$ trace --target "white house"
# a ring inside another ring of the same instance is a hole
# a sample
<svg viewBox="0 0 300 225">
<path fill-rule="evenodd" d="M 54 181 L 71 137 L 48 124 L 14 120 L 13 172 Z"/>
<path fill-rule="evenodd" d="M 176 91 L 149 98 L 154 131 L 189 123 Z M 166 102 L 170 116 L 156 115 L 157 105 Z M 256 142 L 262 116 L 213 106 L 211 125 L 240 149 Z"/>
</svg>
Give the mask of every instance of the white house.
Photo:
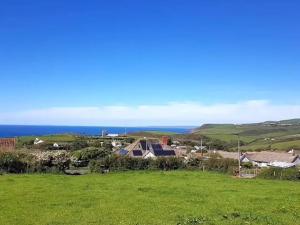
<svg viewBox="0 0 300 225">
<path fill-rule="evenodd" d="M 37 145 L 43 143 L 44 141 L 37 138 L 34 140 L 34 145 Z"/>
<path fill-rule="evenodd" d="M 260 167 L 270 167 L 270 166 L 283 168 L 287 168 L 296 166 L 300 165 L 300 160 L 299 155 L 294 155 L 289 153 L 281 152 L 275 152 L 263 151 L 261 152 L 251 152 L 245 153 L 242 162 L 250 162 L 254 165 Z"/>
<path fill-rule="evenodd" d="M 56 142 L 55 144 L 54 142 L 53 147 L 58 148 L 59 146 Z"/>
</svg>

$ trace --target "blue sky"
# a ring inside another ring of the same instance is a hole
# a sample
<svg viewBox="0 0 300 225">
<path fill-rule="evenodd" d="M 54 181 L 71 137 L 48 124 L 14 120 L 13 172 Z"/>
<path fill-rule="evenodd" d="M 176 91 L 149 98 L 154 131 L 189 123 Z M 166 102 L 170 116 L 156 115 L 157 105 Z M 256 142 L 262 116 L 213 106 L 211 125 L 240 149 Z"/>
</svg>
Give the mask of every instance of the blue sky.
<svg viewBox="0 0 300 225">
<path fill-rule="evenodd" d="M 48 112 L 39 116 L 45 118 L 53 108 L 58 109 L 49 123 L 56 124 L 87 124 L 98 124 L 113 123 L 114 119 L 104 120 L 99 117 L 89 121 L 77 119 L 75 111 L 81 109 L 100 108 L 100 115 L 104 107 L 125 107 L 135 109 L 143 105 L 169 108 L 170 104 L 185 104 L 204 107 L 234 104 L 239 107 L 253 100 L 261 102 L 268 106 L 268 112 L 273 113 L 269 107 L 285 107 L 284 114 L 274 114 L 274 119 L 299 115 L 297 110 L 290 114 L 288 108 L 300 106 L 300 31 L 299 27 L 300 15 L 300 1 L 278 1 L 274 0 L 254 1 L 189 1 L 163 0 L 142 1 L 138 0 L 116 1 L 1 1 L 0 14 L 0 98 L 2 104 L 0 111 L 0 123 L 13 123 L 48 124 L 46 119 L 36 121 L 34 116 L 23 116 L 29 112 Z M 196 117 L 191 121 L 184 121 L 176 116 L 170 124 L 197 123 L 216 120 L 227 121 L 227 117 L 224 113 L 217 118 Z M 254 117 L 250 118 L 236 118 L 237 122 L 263 120 L 268 116 Z M 158 117 L 155 121 L 146 115 L 142 120 L 150 124 L 164 124 Z M 69 114 L 75 113 L 72 121 L 66 121 L 61 110 L 67 110 Z M 129 118 L 124 117 L 119 123 L 123 122 Z M 133 120 L 129 124 L 140 124 Z"/>
</svg>

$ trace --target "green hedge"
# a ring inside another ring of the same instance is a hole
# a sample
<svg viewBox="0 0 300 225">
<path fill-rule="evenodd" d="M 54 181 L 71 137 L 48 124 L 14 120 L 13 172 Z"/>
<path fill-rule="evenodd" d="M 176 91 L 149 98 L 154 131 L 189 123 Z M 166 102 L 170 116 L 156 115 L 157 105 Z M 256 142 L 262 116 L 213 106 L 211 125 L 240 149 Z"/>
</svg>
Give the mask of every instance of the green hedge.
<svg viewBox="0 0 300 225">
<path fill-rule="evenodd" d="M 113 171 L 134 170 L 151 170 L 155 169 L 166 170 L 173 170 L 183 168 L 185 167 L 185 164 L 183 160 L 178 158 L 171 157 L 163 158 L 157 158 L 156 160 L 150 159 L 146 159 L 126 157 L 115 156 L 112 156 L 108 157 L 104 158 L 106 159 L 98 160 L 92 160 L 89 165 L 91 171 L 94 172 L 100 172 L 105 169 L 108 169 Z"/>
<path fill-rule="evenodd" d="M 259 178 L 270 179 L 290 180 L 296 181 L 300 181 L 300 173 L 298 168 L 289 168 L 285 169 L 279 168 L 266 168 L 261 171 L 258 176 Z"/>
<path fill-rule="evenodd" d="M 31 158 L 28 155 L 20 153 L 8 152 L 4 152 L 0 153 L 0 169 L 2 172 L 15 173 L 19 173 L 26 172 L 28 167 L 30 167 L 31 162 Z"/>
<path fill-rule="evenodd" d="M 118 171 L 129 170 L 166 170 L 189 169 L 193 169 L 214 171 L 226 173 L 231 173 L 235 170 L 233 168 L 237 167 L 237 161 L 228 159 L 220 159 L 212 158 L 207 160 L 197 159 L 191 159 L 187 161 L 183 159 L 179 158 L 171 157 L 164 157 L 153 159 L 132 158 L 128 157 L 116 156 L 111 156 L 105 158 L 101 160 L 94 160 L 90 161 L 89 167 L 92 172 L 101 172 L 104 170 Z"/>
<path fill-rule="evenodd" d="M 45 159 L 40 159 L 30 154 L 18 152 L 0 152 L 0 172 L 5 173 L 27 173 L 42 172 L 46 172 L 57 173 L 62 172 L 69 167 L 70 161 L 67 157 L 63 156 L 56 157 L 52 156 Z"/>
</svg>

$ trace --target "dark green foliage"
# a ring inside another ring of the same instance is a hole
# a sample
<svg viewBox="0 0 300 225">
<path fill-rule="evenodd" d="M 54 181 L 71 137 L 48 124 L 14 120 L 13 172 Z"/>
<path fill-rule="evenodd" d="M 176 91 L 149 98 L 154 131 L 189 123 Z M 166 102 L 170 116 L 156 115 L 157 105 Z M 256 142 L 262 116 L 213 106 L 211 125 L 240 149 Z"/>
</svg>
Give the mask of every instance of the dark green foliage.
<svg viewBox="0 0 300 225">
<path fill-rule="evenodd" d="M 78 150 L 88 147 L 88 145 L 87 141 L 74 141 L 76 142 L 71 142 L 73 143 L 69 145 L 69 149 L 65 149 L 68 150 Z"/>
<path fill-rule="evenodd" d="M 290 168 L 286 169 L 278 168 L 267 168 L 265 169 L 264 169 L 260 172 L 258 177 L 268 179 L 274 179 L 287 180 L 300 181 L 300 173 L 298 168 Z"/>
<path fill-rule="evenodd" d="M 213 149 L 217 149 L 222 150 L 228 149 L 228 143 L 224 141 L 217 139 L 212 139 L 208 142 L 209 146 Z"/>
<path fill-rule="evenodd" d="M 90 141 L 89 146 L 98 148 L 102 147 L 103 141 L 99 140 L 96 140 L 91 142 Z"/>
<path fill-rule="evenodd" d="M 169 157 L 153 159 L 132 158 L 128 157 L 115 156 L 111 156 L 106 158 L 102 160 L 94 160 L 90 162 L 90 170 L 93 172 L 101 171 L 101 168 L 105 168 L 109 169 L 113 171 L 126 170 L 147 170 L 151 169 L 168 170 L 174 170 L 178 169 L 185 168 L 185 164 L 183 160 L 179 158 Z"/>
<path fill-rule="evenodd" d="M 96 172 L 101 172 L 104 167 L 102 161 L 98 160 L 91 160 L 89 163 L 89 167 L 91 172 L 98 173 Z"/>
<path fill-rule="evenodd" d="M 205 163 L 203 159 L 197 158 L 193 158 L 189 159 L 186 163 L 186 168 L 189 169 L 201 169 L 205 168 Z"/>
<path fill-rule="evenodd" d="M 102 147 L 108 151 L 110 151 L 111 152 L 113 147 L 110 140 L 105 141 L 103 142 Z"/>
<path fill-rule="evenodd" d="M 5 172 L 14 173 L 21 173 L 26 172 L 27 168 L 30 167 L 32 159 L 31 158 L 31 157 L 25 154 L 12 152 L 2 152 L 4 153 L 0 153 L 0 170 Z"/>
<path fill-rule="evenodd" d="M 167 158 L 158 158 L 155 160 L 153 160 L 152 164 L 152 166 L 153 164 L 155 169 L 166 170 L 174 170 L 178 169 L 185 168 L 185 164 L 183 160 L 179 158 L 169 157 L 165 157 Z"/>
<path fill-rule="evenodd" d="M 23 141 L 21 141 L 18 139 L 17 143 L 17 147 L 20 148 L 25 147 L 29 149 L 33 147 L 34 143 L 34 139 L 27 140 Z"/>
<path fill-rule="evenodd" d="M 111 154 L 111 150 L 106 148 L 101 147 L 101 148 L 90 147 L 85 149 L 79 150 L 78 150 L 72 153 L 72 157 L 73 156 L 78 160 L 85 160 L 98 159 L 103 158 Z"/>
<path fill-rule="evenodd" d="M 249 169 L 253 168 L 253 164 L 250 162 L 244 162 L 246 163 L 242 163 L 242 167 L 248 169 Z"/>
<path fill-rule="evenodd" d="M 130 143 L 130 144 L 134 142 L 135 140 L 135 138 L 129 137 L 127 138 L 126 139 L 126 143 Z"/>
<path fill-rule="evenodd" d="M 124 170 L 141 170 L 150 169 L 152 165 L 152 160 L 150 159 L 143 159 L 127 157 L 115 156 L 110 156 L 100 160 L 92 160 L 89 165 L 92 172 L 98 172 L 102 170 L 103 168 L 108 169 L 115 171 Z"/>
<path fill-rule="evenodd" d="M 44 172 L 62 172 L 69 167 L 70 161 L 69 157 L 63 154 L 55 156 L 50 156 L 39 159 L 32 155 L 31 154 L 15 152 L 4 152 L 0 154 L 0 171 L 8 173 L 21 173 Z"/>
<path fill-rule="evenodd" d="M 222 159 L 212 158 L 207 160 L 197 159 L 190 159 L 187 163 L 184 159 L 172 157 L 163 157 L 155 159 L 149 159 L 135 158 L 116 156 L 111 156 L 105 158 L 101 160 L 92 160 L 89 165 L 92 172 L 99 172 L 104 168 L 108 169 L 112 171 L 127 170 L 162 170 L 169 171 L 167 170 L 188 169 L 194 169 L 214 171 L 225 173 L 232 173 L 234 169 L 237 165 L 237 161 L 228 159 Z"/>
<path fill-rule="evenodd" d="M 205 168 L 208 170 L 225 173 L 233 173 L 235 168 L 238 167 L 238 160 L 236 160 L 224 158 L 210 157 L 205 163 Z"/>
</svg>

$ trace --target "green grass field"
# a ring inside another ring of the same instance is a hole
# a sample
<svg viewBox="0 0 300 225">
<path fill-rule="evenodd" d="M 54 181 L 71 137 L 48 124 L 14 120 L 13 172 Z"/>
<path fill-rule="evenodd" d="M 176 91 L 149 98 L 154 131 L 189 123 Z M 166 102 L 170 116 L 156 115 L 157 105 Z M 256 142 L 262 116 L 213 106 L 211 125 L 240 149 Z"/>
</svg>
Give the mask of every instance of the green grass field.
<svg viewBox="0 0 300 225">
<path fill-rule="evenodd" d="M 296 182 L 260 180 L 240 180 L 224 175 L 209 173 L 182 171 L 172 172 L 135 172 L 113 173 L 105 175 L 95 174 L 83 176 L 47 175 L 6 175 L 0 176 L 0 225 L 51 225 L 102 224 L 106 225 L 125 224 L 175 224 L 214 224 L 218 225 L 229 224 L 280 224 L 295 225 L 300 224 L 300 183 Z M 191 219 L 198 218 L 199 223 L 186 223 Z"/>
<path fill-rule="evenodd" d="M 142 138 L 146 137 L 151 138 L 161 138 L 163 136 L 170 136 L 178 134 L 174 132 L 152 131 L 140 131 L 142 132 L 138 132 L 127 134 L 131 137 L 138 138 Z"/>
<path fill-rule="evenodd" d="M 74 141 L 78 139 L 75 135 L 67 134 L 61 134 L 59 135 L 53 135 L 37 136 L 23 136 L 18 138 L 18 141 L 24 142 L 27 141 L 35 140 L 36 137 L 37 137 L 45 141 L 54 142 L 59 142 L 57 141 L 66 142 Z"/>
<path fill-rule="evenodd" d="M 17 142 L 18 140 L 18 145 L 21 146 L 25 143 L 27 142 L 34 141 L 36 137 L 44 141 L 52 143 L 57 142 L 72 142 L 78 140 L 79 138 L 74 135 L 68 134 L 60 134 L 58 135 L 54 135 L 36 136 L 24 136 L 18 137 Z"/>
</svg>

